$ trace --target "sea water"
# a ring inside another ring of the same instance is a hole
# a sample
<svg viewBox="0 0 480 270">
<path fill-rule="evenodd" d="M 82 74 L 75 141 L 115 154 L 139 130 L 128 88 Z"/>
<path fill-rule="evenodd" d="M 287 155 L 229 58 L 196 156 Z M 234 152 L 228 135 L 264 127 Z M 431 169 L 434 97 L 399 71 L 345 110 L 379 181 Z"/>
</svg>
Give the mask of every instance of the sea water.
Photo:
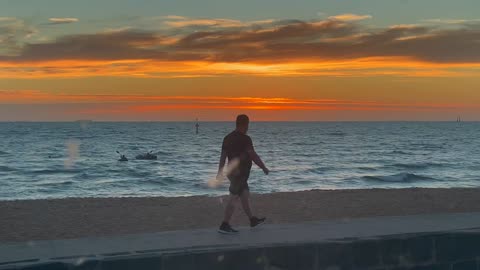
<svg viewBox="0 0 480 270">
<path fill-rule="evenodd" d="M 212 181 L 216 175 L 223 137 L 235 128 L 232 122 L 200 122 L 199 134 L 195 134 L 195 122 L 94 122 L 40 123 L 14 122 L 0 124 L 0 200 L 82 197 L 166 196 L 221 195 L 228 193 L 228 180 L 221 182 Z M 253 140 L 255 149 L 272 172 L 266 177 L 261 170 L 254 165 L 249 182 L 252 191 L 258 193 L 320 189 L 406 188 L 411 187 L 480 187 L 480 123 L 470 122 L 251 122 L 249 134 Z M 135 160 L 135 155 L 151 151 L 159 156 L 157 160 Z M 129 162 L 119 162 L 118 150 L 129 158 Z"/>
</svg>

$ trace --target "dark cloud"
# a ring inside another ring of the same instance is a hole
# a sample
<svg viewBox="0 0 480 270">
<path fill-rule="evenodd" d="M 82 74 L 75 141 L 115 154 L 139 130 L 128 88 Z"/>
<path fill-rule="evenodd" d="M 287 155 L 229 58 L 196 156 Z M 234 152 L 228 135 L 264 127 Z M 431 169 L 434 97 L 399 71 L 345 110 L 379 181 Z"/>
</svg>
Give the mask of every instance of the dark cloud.
<svg viewBox="0 0 480 270">
<path fill-rule="evenodd" d="M 153 49 L 145 49 L 139 48 L 141 44 L 151 44 L 161 39 L 152 33 L 136 31 L 123 31 L 121 32 L 115 32 L 92 34 L 67 36 L 60 38 L 53 42 L 47 43 L 29 44 L 25 45 L 22 52 L 19 56 L 4 58 L 5 60 L 20 61 L 36 61 L 53 60 L 72 59 L 105 60 L 136 59 L 163 58 L 163 52 Z"/>
<path fill-rule="evenodd" d="M 475 28 L 471 29 L 462 29 L 446 31 L 439 31 L 434 34 L 415 39 L 411 39 L 393 43 L 390 47 L 383 51 L 387 54 L 397 52 L 406 56 L 411 56 L 418 59 L 434 62 L 480 62 L 480 28 Z"/>
<path fill-rule="evenodd" d="M 340 22 L 332 21 L 327 21 L 320 23 L 315 23 L 298 22 L 275 28 L 260 29 L 252 31 L 234 31 L 198 32 L 188 35 L 179 41 L 177 46 L 181 48 L 198 49 L 203 49 L 227 47 L 252 47 L 248 45 L 264 45 L 281 43 L 288 44 L 303 44 L 316 41 L 326 37 L 337 37 L 352 34 L 354 26 Z"/>
<path fill-rule="evenodd" d="M 132 59 L 149 59 L 165 61 L 199 60 L 235 62 L 256 61 L 287 61 L 297 59 L 351 59 L 367 57 L 387 57 L 402 56 L 430 62 L 444 62 L 448 63 L 467 62 L 473 63 L 480 62 L 480 26 L 471 24 L 460 27 L 444 29 L 433 26 L 402 25 L 381 29 L 366 28 L 357 22 L 337 20 L 309 21 L 285 20 L 268 23 L 248 25 L 244 27 L 213 27 L 206 29 L 202 26 L 202 31 L 189 29 L 188 33 L 180 32 L 174 35 L 167 31 L 161 32 L 129 30 L 82 35 L 75 35 L 62 37 L 52 42 L 40 44 L 25 44 L 17 56 L 0 56 L 1 61 L 35 61 L 69 59 L 107 59 L 111 60 Z"/>
</svg>

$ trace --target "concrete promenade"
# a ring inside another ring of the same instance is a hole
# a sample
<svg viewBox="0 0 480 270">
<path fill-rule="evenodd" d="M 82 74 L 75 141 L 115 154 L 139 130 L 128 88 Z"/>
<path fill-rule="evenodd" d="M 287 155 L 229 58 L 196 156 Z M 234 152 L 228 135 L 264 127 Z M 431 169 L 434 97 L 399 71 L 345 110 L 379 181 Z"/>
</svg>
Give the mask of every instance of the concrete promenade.
<svg viewBox="0 0 480 270">
<path fill-rule="evenodd" d="M 366 239 L 373 237 L 392 235 L 431 232 L 441 232 L 474 229 L 480 227 L 480 212 L 470 213 L 440 214 L 348 219 L 294 224 L 286 224 L 266 225 L 257 229 L 241 228 L 239 235 L 222 235 L 216 232 L 216 228 L 186 231 L 176 231 L 145 234 L 127 235 L 112 237 L 89 238 L 62 240 L 35 241 L 20 243 L 0 243 L 0 269 L 17 265 L 67 260 L 77 260 L 82 261 L 94 258 L 101 259 L 122 256 L 155 253 L 159 254 L 214 251 L 223 250 L 310 243 L 319 243 L 334 240 L 359 238 Z"/>
</svg>

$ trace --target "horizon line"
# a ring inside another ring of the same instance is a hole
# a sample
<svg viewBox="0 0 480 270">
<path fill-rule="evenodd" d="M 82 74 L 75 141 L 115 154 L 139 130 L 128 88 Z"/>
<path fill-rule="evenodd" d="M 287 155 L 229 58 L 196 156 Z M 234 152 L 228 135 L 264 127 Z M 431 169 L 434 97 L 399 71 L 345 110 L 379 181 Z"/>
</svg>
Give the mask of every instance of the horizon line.
<svg viewBox="0 0 480 270">
<path fill-rule="evenodd" d="M 0 120 L 0 123 L 77 123 L 81 122 L 100 123 L 153 123 L 182 123 L 193 122 L 216 123 L 226 123 L 235 122 L 235 119 L 231 120 L 165 120 L 136 120 L 128 121 L 106 120 L 89 120 L 85 119 L 85 120 L 58 121 L 38 120 Z M 250 121 L 250 123 L 263 122 L 263 123 L 270 122 L 299 122 L 312 123 L 345 122 L 408 122 L 437 122 L 441 123 L 458 122 L 457 120 L 260 120 L 256 121 Z M 469 123 L 480 122 L 480 120 L 462 120 L 460 123 L 471 122 Z"/>
</svg>

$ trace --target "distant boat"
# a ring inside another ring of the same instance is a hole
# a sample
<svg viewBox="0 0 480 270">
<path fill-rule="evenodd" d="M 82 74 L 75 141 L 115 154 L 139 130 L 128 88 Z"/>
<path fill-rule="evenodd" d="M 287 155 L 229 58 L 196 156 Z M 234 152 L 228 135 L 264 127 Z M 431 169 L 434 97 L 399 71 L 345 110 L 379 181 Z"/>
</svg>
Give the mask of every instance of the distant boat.
<svg viewBox="0 0 480 270">
<path fill-rule="evenodd" d="M 457 117 L 457 122 L 462 122 L 461 118 L 459 117 L 461 116 Z"/>
</svg>

